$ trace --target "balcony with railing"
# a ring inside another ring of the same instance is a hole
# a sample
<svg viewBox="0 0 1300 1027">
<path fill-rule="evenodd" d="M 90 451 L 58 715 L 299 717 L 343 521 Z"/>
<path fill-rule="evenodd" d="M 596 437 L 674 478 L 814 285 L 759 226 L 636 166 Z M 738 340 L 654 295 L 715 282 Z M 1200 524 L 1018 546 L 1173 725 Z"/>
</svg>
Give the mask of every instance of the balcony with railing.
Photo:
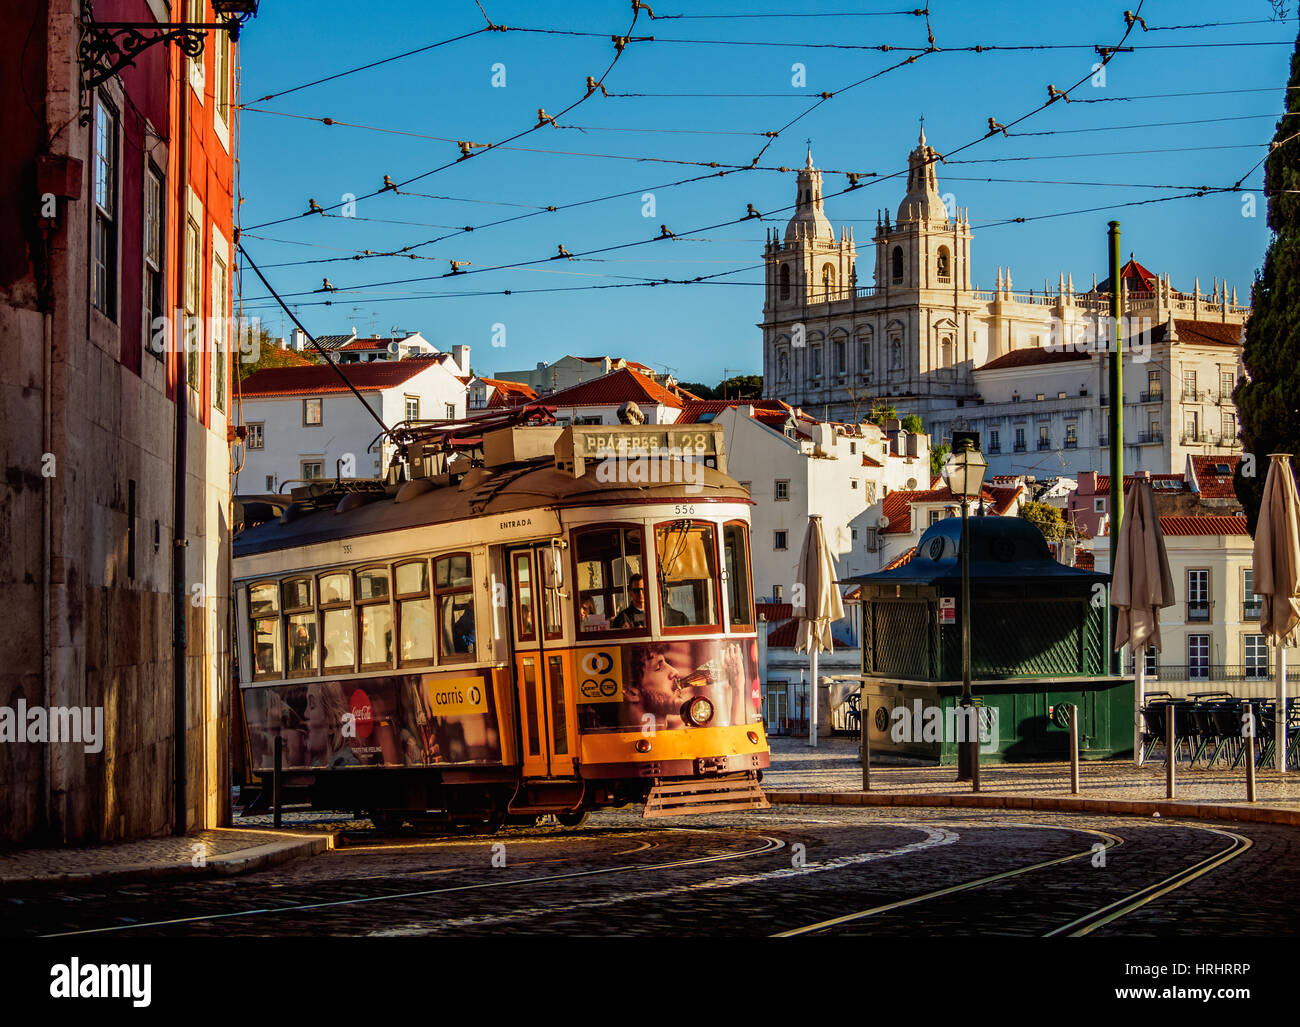
<svg viewBox="0 0 1300 1027">
<path fill-rule="evenodd" d="M 1037 449 L 1040 451 L 1050 450 L 1052 447 L 1050 439 L 1046 438 L 1039 438 L 1037 441 Z"/>
<path fill-rule="evenodd" d="M 1208 622 L 1211 617 L 1211 609 L 1212 603 L 1208 600 L 1189 600 L 1186 604 L 1186 622 L 1193 622 L 1199 621 Z"/>
<path fill-rule="evenodd" d="M 1275 677 L 1276 667 L 1263 661 L 1238 665 L 1199 663 L 1178 665 L 1160 664 L 1155 669 L 1154 674 L 1148 669 L 1146 680 L 1148 687 L 1156 680 L 1162 683 L 1187 682 L 1226 684 L 1246 682 L 1270 681 Z M 1289 681 L 1300 680 L 1300 667 L 1287 666 L 1287 677 Z"/>
<path fill-rule="evenodd" d="M 1259 620 L 1262 612 L 1262 600 L 1256 596 L 1256 598 L 1243 601 L 1241 619 L 1244 621 Z"/>
<path fill-rule="evenodd" d="M 1078 449 L 1078 442 L 1077 438 L 1066 438 L 1064 441 L 1064 448 L 1068 450 Z"/>
<path fill-rule="evenodd" d="M 1017 453 L 1024 453 L 1027 449 L 1026 442 L 1014 442 L 1013 451 Z"/>
<path fill-rule="evenodd" d="M 1142 391 L 1140 397 L 1140 402 L 1144 404 L 1147 403 L 1163 403 L 1164 399 L 1164 395 L 1163 390 L 1159 389 Z"/>
<path fill-rule="evenodd" d="M 1163 444 L 1163 432 L 1147 432 L 1139 434 L 1138 441 L 1138 445 Z"/>
</svg>

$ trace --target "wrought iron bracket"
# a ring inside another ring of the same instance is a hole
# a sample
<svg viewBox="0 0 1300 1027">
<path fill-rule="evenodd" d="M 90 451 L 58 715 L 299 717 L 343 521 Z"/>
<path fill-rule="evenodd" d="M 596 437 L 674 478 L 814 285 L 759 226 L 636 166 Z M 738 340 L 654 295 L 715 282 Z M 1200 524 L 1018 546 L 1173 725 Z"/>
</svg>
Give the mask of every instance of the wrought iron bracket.
<svg viewBox="0 0 1300 1027">
<path fill-rule="evenodd" d="M 103 22 L 97 22 L 94 17 L 92 0 L 81 0 L 79 49 L 81 100 L 81 123 L 86 124 L 90 119 L 89 95 L 97 88 L 127 67 L 134 65 L 136 59 L 142 52 L 159 43 L 175 43 L 187 57 L 196 58 L 202 55 L 208 30 L 229 31 L 232 40 L 237 39 L 242 20 L 238 18 L 211 23 Z"/>
</svg>

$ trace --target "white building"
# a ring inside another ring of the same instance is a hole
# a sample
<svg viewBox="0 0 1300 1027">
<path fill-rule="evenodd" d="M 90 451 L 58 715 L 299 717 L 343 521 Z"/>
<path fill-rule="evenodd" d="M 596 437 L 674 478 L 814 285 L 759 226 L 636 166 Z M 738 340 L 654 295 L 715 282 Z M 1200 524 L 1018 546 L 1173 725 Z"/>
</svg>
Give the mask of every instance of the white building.
<svg viewBox="0 0 1300 1027">
<path fill-rule="evenodd" d="M 992 473 L 1050 475 L 1107 468 L 1109 459 L 1105 402 L 1109 372 L 1095 340 L 1108 340 L 1109 280 L 1077 292 L 1070 274 L 1038 290 L 1013 291 L 1011 272 L 999 269 L 994 290 L 977 289 L 970 276 L 971 227 L 967 212 L 945 206 L 934 169 L 940 156 L 922 136 L 909 158 L 908 188 L 894 218 L 882 211 L 873 240 L 873 284 L 860 285 L 854 234 L 845 228 L 836 236 L 823 207 L 822 176 L 809 159 L 798 175 L 796 210 L 782 237 L 772 234 L 765 249 L 766 291 L 762 324 L 766 393 L 828 417 L 848 420 L 865 399 L 888 398 L 902 411 L 919 413 L 936 445 L 956 429 L 979 430 Z M 1239 335 L 1250 309 L 1237 303 L 1235 291 L 1216 281 L 1212 293 L 1179 291 L 1132 258 L 1122 269 L 1130 351 L 1126 356 L 1125 465 L 1164 473 L 1182 468 L 1187 454 L 1226 455 L 1238 446 L 1231 392 L 1241 373 Z"/>
<path fill-rule="evenodd" d="M 360 363 L 378 360 L 398 360 L 423 356 L 441 356 L 446 360 L 452 360 L 460 370 L 455 373 L 469 375 L 469 346 L 453 346 L 450 354 L 444 354 L 418 332 L 406 332 L 383 338 L 377 334 L 366 337 L 359 337 L 354 326 L 349 334 L 325 335 L 315 338 L 318 345 L 333 356 L 337 363 Z M 298 352 L 315 353 L 304 332 L 296 329 L 291 334 L 287 347 Z"/>
<path fill-rule="evenodd" d="M 819 514 L 839 579 L 880 568 L 874 547 L 883 498 L 895 489 L 914 488 L 929 481 L 930 467 L 928 438 L 895 429 L 887 433 L 873 424 L 848 425 L 819 422 L 777 400 L 689 401 L 676 423 L 713 423 L 723 427 L 728 473 L 747 487 L 753 499 L 751 542 L 754 594 L 789 601 L 797 575 L 797 565 L 810 514 Z"/>
<path fill-rule="evenodd" d="M 389 428 L 405 420 L 438 420 L 462 417 L 466 414 L 466 385 L 436 358 L 412 358 L 399 361 L 377 361 L 345 366 L 337 370 L 325 365 L 265 369 L 247 377 L 240 386 L 245 439 L 234 455 L 239 472 L 238 491 L 245 494 L 282 492 L 288 483 L 324 477 L 377 478 L 385 473 L 393 448 L 375 439 L 382 432 L 377 422 L 339 378 L 340 370 L 362 395 L 368 405 Z"/>
<path fill-rule="evenodd" d="M 496 372 L 494 378 L 526 384 L 541 396 L 547 396 L 608 375 L 612 372 L 628 368 L 654 380 L 659 377 L 649 366 L 622 358 L 605 356 L 585 357 L 567 355 L 549 364 L 543 361 L 538 362 L 535 368 L 529 370 Z"/>
</svg>

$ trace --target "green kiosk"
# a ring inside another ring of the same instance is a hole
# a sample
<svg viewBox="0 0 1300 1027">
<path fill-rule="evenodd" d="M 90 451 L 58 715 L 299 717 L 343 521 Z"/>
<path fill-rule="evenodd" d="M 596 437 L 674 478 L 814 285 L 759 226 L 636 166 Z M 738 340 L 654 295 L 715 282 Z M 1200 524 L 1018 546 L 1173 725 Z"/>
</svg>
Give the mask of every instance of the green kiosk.
<svg viewBox="0 0 1300 1027">
<path fill-rule="evenodd" d="M 1038 527 L 1020 517 L 977 516 L 969 518 L 971 594 L 971 691 L 978 709 L 981 763 L 1067 759 L 1069 749 L 1067 703 L 1079 706 L 1080 759 L 1100 759 L 1133 753 L 1133 678 L 1108 675 L 1108 575 L 1067 567 L 1054 560 Z M 948 517 L 927 529 L 907 564 L 846 580 L 861 585 L 863 710 L 868 719 L 872 751 L 955 764 L 964 720 L 958 713 L 962 688 L 960 608 L 961 582 L 961 519 Z"/>
</svg>

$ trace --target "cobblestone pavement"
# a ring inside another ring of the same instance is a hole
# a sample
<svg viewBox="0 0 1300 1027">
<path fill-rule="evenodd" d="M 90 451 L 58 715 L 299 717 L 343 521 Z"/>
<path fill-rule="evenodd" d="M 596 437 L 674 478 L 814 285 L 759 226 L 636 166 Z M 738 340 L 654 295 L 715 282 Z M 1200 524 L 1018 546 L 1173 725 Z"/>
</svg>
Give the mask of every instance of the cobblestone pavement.
<svg viewBox="0 0 1300 1027">
<path fill-rule="evenodd" d="M 990 816 L 986 811 L 779 807 L 769 811 L 670 818 L 648 825 L 631 810 L 597 813 L 581 828 L 510 829 L 497 835 L 381 838 L 372 832 L 350 832 L 334 852 L 234 878 L 160 881 L 117 888 L 48 889 L 0 896 L 0 934 L 26 936 L 95 931 L 87 940 L 163 936 L 458 936 L 549 935 L 768 936 L 1075 854 L 1082 857 L 831 927 L 830 934 L 1039 936 L 1230 848 L 1230 830 L 1254 842 L 1241 856 L 1097 931 L 1100 936 L 1264 936 L 1300 934 L 1300 915 L 1291 892 L 1300 863 L 1300 831 L 1268 825 L 1218 827 L 1202 823 L 1021 813 Z M 1123 842 L 1097 855 L 1109 832 Z"/>
<path fill-rule="evenodd" d="M 831 737 L 812 749 L 804 739 L 772 738 L 772 769 L 764 775 L 764 788 L 793 791 L 856 791 L 861 789 L 861 764 L 856 739 Z M 1091 798 L 1138 800 L 1164 800 L 1166 792 L 1165 767 L 1162 761 L 1136 769 L 1130 759 L 1081 762 L 1081 796 Z M 1056 796 L 1070 795 L 1069 763 L 1018 763 L 981 766 L 981 791 L 992 793 Z M 971 791 L 969 783 L 956 782 L 956 767 L 887 765 L 874 760 L 871 769 L 873 791 L 941 794 Z M 1209 804 L 1246 804 L 1245 770 L 1194 769 L 1178 764 L 1176 799 Z M 1257 775 L 1257 801 L 1280 808 L 1300 809 L 1300 774 L 1293 771 L 1283 776 L 1262 768 Z"/>
</svg>

